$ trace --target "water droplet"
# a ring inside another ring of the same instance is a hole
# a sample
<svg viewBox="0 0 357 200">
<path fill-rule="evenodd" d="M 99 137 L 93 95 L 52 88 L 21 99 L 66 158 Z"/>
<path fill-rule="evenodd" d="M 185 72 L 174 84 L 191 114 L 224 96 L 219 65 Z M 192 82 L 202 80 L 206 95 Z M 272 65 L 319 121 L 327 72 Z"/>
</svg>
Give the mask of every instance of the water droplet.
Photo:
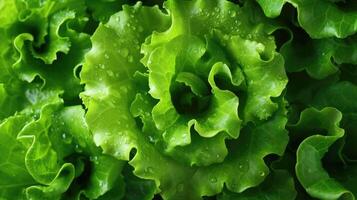
<svg viewBox="0 0 357 200">
<path fill-rule="evenodd" d="M 230 16 L 233 17 L 231 18 L 236 17 L 236 12 L 234 11 L 230 13 Z"/>
<path fill-rule="evenodd" d="M 83 152 L 82 151 L 82 150 L 78 144 L 76 144 L 75 147 L 75 151 L 79 153 Z"/>
<path fill-rule="evenodd" d="M 95 162 L 93 163 L 98 164 L 98 156 L 92 156 L 94 157 L 90 157 L 90 161 Z"/>
<path fill-rule="evenodd" d="M 128 62 L 132 63 L 133 61 L 133 56 L 128 56 Z"/>
<path fill-rule="evenodd" d="M 239 169 L 242 169 L 243 167 L 243 165 L 239 165 Z"/>
<path fill-rule="evenodd" d="M 223 39 L 227 41 L 228 39 L 229 41 L 229 37 L 226 33 L 223 37 Z"/>
<path fill-rule="evenodd" d="M 265 176 L 265 172 L 260 172 L 260 176 L 263 176 L 261 177 Z"/>
<path fill-rule="evenodd" d="M 113 77 L 114 75 L 114 73 L 110 70 L 108 70 L 107 73 L 110 77 Z"/>
<path fill-rule="evenodd" d="M 220 155 L 218 154 L 217 153 L 216 158 L 220 158 Z"/>
<path fill-rule="evenodd" d="M 148 137 L 150 142 L 154 143 L 155 141 L 154 137 L 150 135 Z"/>
<path fill-rule="evenodd" d="M 212 183 L 216 183 L 217 182 L 217 178 L 213 177 L 211 178 L 210 179 L 211 184 Z"/>
<path fill-rule="evenodd" d="M 103 64 L 99 64 L 99 68 L 104 69 L 105 67 L 105 65 Z"/>
<path fill-rule="evenodd" d="M 125 48 L 120 51 L 121 56 L 126 57 L 128 55 L 129 51 L 127 48 Z"/>
<path fill-rule="evenodd" d="M 63 134 L 61 136 L 64 142 L 65 143 L 70 144 L 72 142 L 72 138 L 65 133 L 61 133 Z"/>
<path fill-rule="evenodd" d="M 114 157 L 121 159 L 121 155 L 122 157 L 121 152 L 117 151 L 116 151 L 114 153 Z"/>
<path fill-rule="evenodd" d="M 35 113 L 33 116 L 34 119 L 37 120 L 39 119 L 39 114 Z"/>
<path fill-rule="evenodd" d="M 148 167 L 145 169 L 145 173 L 153 174 L 152 173 L 154 172 L 152 167 Z"/>
</svg>

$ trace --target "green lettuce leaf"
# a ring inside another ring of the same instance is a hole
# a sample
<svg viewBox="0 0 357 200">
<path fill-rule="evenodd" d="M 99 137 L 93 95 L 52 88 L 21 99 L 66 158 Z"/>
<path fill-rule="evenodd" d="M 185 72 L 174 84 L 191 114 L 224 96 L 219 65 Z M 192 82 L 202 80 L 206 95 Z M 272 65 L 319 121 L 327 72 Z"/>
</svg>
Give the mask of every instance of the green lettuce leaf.
<svg viewBox="0 0 357 200">
<path fill-rule="evenodd" d="M 85 2 L 88 9 L 91 13 L 91 17 L 92 17 L 97 21 L 103 22 L 107 22 L 109 20 L 110 16 L 121 10 L 122 4 L 130 2 L 127 0 L 101 0 L 97 1 L 87 0 Z"/>
<path fill-rule="evenodd" d="M 343 67 L 342 64 L 350 63 L 351 64 L 357 64 L 357 59 L 355 55 L 357 50 L 357 46 L 355 45 L 356 37 L 354 36 L 343 39 L 330 38 L 324 39 L 312 39 L 301 29 L 294 28 L 293 34 L 293 38 L 284 44 L 279 52 L 284 56 L 286 69 L 289 72 L 296 72 L 304 70 L 312 77 L 316 79 L 323 79 L 338 72 Z"/>
<path fill-rule="evenodd" d="M 264 12 L 264 13 L 267 17 L 271 17 L 272 18 L 276 17 L 280 15 L 284 4 L 285 4 L 286 0 L 278 0 L 274 1 L 264 0 L 256 0 L 262 8 Z"/>
<path fill-rule="evenodd" d="M 13 23 L 16 19 L 19 12 L 16 6 L 16 0 L 8 0 L 4 1 L 1 1 L 0 4 L 0 22 L 1 20 L 0 28 L 6 27 Z"/>
<path fill-rule="evenodd" d="M 248 4 L 242 8 L 230 2 L 221 0 L 209 2 L 196 0 L 188 2 L 169 1 L 165 3 L 166 14 L 157 7 L 145 7 L 140 4 L 130 7 L 125 5 L 122 11 L 112 16 L 106 24 L 100 25 L 92 37 L 92 50 L 87 54 L 81 77 L 86 89 L 81 96 L 88 110 L 86 120 L 93 133 L 95 143 L 103 148 L 104 153 L 112 155 L 121 160 L 130 160 L 129 164 L 134 167 L 134 174 L 140 178 L 153 180 L 157 188 L 155 193 L 160 192 L 165 199 L 198 199 L 220 193 L 225 182 L 233 192 L 241 192 L 262 182 L 269 172 L 263 158 L 270 154 L 282 155 L 287 143 L 285 104 L 283 100 L 273 102 L 271 98 L 280 96 L 287 82 L 282 56 L 275 51 L 274 39 L 269 35 L 273 29 L 274 24 L 264 25 L 265 19 L 261 14 L 251 21 L 251 17 L 257 14 L 251 11 L 255 4 Z M 242 120 L 239 116 L 239 98 L 242 98 Z M 229 173 L 237 173 L 234 169 L 241 167 L 237 177 L 231 177 Z M 262 140 L 274 141 L 276 145 L 266 145 Z M 226 145 L 226 139 L 232 140 L 230 146 Z M 151 24 L 147 19 L 160 22 Z M 233 26 L 225 26 L 228 22 Z M 254 142 L 253 138 L 261 138 Z M 201 27 L 196 24 L 206 24 Z M 175 176 L 169 173 L 175 171 Z"/>
<path fill-rule="evenodd" d="M 90 46 L 89 36 L 85 33 L 86 25 L 88 18 L 85 12 L 85 6 L 84 1 L 77 1 L 69 0 L 56 2 L 48 0 L 41 3 L 37 1 L 25 1 L 19 0 L 14 2 L 14 7 L 6 6 L 14 12 L 19 11 L 18 16 L 11 21 L 6 27 L 1 28 L 0 35 L 2 39 L 0 43 L 1 48 L 0 53 L 0 64 L 2 71 L 9 73 L 1 73 L 1 82 L 7 82 L 16 77 L 31 83 L 37 76 L 44 80 L 44 87 L 55 90 L 63 90 L 65 99 L 71 101 L 78 98 L 78 94 L 82 89 L 80 82 L 75 73 L 77 69 L 81 64 L 84 56 Z M 10 4 L 12 1 L 4 1 Z"/>
<path fill-rule="evenodd" d="M 333 143 L 344 136 L 344 130 L 339 127 L 339 123 L 342 118 L 342 113 L 333 108 L 327 107 L 320 111 L 312 108 L 304 110 L 301 114 L 299 122 L 294 127 L 294 132 L 301 133 L 309 133 L 313 135 L 306 138 L 299 146 L 297 152 L 296 175 L 300 182 L 309 194 L 313 197 L 321 199 L 338 199 L 342 198 L 349 199 L 354 199 L 353 195 L 349 190 L 345 188 L 343 182 L 339 182 L 332 178 L 330 176 L 323 167 L 321 160 Z M 326 135 L 321 135 L 325 132 Z"/>
<path fill-rule="evenodd" d="M 113 188 L 115 183 L 120 179 L 120 170 L 124 164 L 110 156 L 102 155 L 100 149 L 94 145 L 92 137 L 89 131 L 84 118 L 84 111 L 81 106 L 63 107 L 63 103 L 59 96 L 60 92 L 43 90 L 34 84 L 32 88 L 23 86 L 17 95 L 21 95 L 20 91 L 24 93 L 22 98 L 25 100 L 20 107 L 14 106 L 18 109 L 14 115 L 3 120 L 1 124 L 1 151 L 3 155 L 1 162 L 1 171 L 0 176 L 2 181 L 0 185 L 1 194 L 1 198 L 8 199 L 16 198 L 19 199 L 52 199 L 73 198 L 83 196 L 93 199 L 100 197 Z M 10 99 L 18 98 L 7 94 Z M 118 184 L 123 186 L 123 180 Z"/>
<path fill-rule="evenodd" d="M 348 36 L 352 35 L 357 32 L 357 26 L 356 21 L 357 13 L 355 9 L 357 5 L 355 1 L 345 1 L 338 3 L 338 1 L 330 0 L 279 0 L 275 1 L 263 0 L 257 0 L 267 17 L 275 17 L 279 16 L 282 10 L 284 4 L 287 2 L 296 7 L 298 15 L 298 22 L 311 37 L 312 38 L 324 38 L 333 36 L 339 38 L 344 38 Z"/>
<path fill-rule="evenodd" d="M 29 119 L 24 116 L 14 116 L 7 119 L 0 124 L 0 149 L 1 153 L 0 162 L 0 199 L 26 199 L 24 194 L 25 188 L 30 186 L 36 183 L 32 176 L 28 172 L 25 165 L 25 158 L 26 150 L 25 146 L 20 143 L 16 138 L 18 133 L 26 124 Z"/>
<path fill-rule="evenodd" d="M 357 137 L 357 69 L 356 34 L 357 2 L 348 0 L 246 0 L 242 1 L 222 0 L 156 0 L 140 2 L 136 0 L 0 0 L 0 200 L 23 199 L 43 200 L 58 199 L 80 200 L 85 199 L 114 200 L 159 199 L 171 200 L 233 199 L 302 199 L 343 199 L 354 200 L 357 193 L 357 154 L 355 150 Z"/>
<path fill-rule="evenodd" d="M 295 199 L 296 193 L 293 180 L 287 172 L 282 170 L 276 170 L 269 175 L 263 183 L 256 187 L 239 194 L 225 191 L 224 193 L 217 198 L 220 200 L 259 200 L 263 199 L 278 200 L 284 200 Z"/>
</svg>

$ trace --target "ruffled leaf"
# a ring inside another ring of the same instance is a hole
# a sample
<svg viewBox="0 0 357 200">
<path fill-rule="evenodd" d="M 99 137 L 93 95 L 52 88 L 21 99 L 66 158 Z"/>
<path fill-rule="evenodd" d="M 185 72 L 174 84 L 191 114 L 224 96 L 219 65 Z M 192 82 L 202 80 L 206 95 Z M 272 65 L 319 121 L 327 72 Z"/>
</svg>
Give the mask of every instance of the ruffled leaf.
<svg viewBox="0 0 357 200">
<path fill-rule="evenodd" d="M 257 0 L 264 12 L 268 17 L 275 17 L 279 15 L 282 9 L 283 5 L 287 2 L 293 5 L 297 9 L 298 15 L 298 19 L 299 23 L 307 32 L 312 38 L 324 38 L 333 36 L 339 38 L 344 38 L 348 36 L 353 35 L 357 30 L 357 26 L 356 21 L 357 13 L 355 9 L 357 5 L 355 1 L 348 1 L 343 3 L 331 0 L 282 0 L 275 1 L 261 0 Z"/>
<path fill-rule="evenodd" d="M 25 188 L 34 184 L 35 184 L 35 181 L 28 172 L 25 165 L 25 159 L 26 149 L 16 138 L 19 131 L 25 126 L 29 119 L 28 117 L 20 116 L 16 116 L 14 117 L 10 117 L 0 124 L 0 150 L 1 154 L 0 159 L 0 199 L 10 199 L 14 198 L 19 199 L 24 199 L 25 197 L 24 192 Z"/>
<path fill-rule="evenodd" d="M 157 7 L 149 8 L 137 4 L 133 7 L 126 6 L 122 12 L 112 16 L 107 25 L 100 25 L 92 38 L 93 48 L 87 55 L 85 64 L 81 73 L 82 82 L 86 84 L 85 91 L 81 96 L 85 104 L 88 108 L 87 121 L 94 135 L 94 140 L 96 144 L 102 146 L 104 152 L 113 155 L 119 159 L 128 160 L 130 151 L 136 144 L 137 137 L 140 137 L 139 132 L 133 117 L 130 112 L 130 105 L 135 96 L 135 89 L 138 85 L 134 78 L 134 72 L 146 69 L 139 61 L 140 57 L 140 49 L 139 44 L 144 42 L 145 38 L 155 29 L 160 30 L 168 24 L 167 16 L 162 13 Z M 139 23 L 139 22 L 148 19 L 156 19 L 159 23 L 155 23 L 155 26 Z M 114 143 L 107 141 L 118 141 Z M 118 119 L 113 122 L 113 118 Z M 133 42 L 138 45 L 132 45 Z"/>
<path fill-rule="evenodd" d="M 348 199 L 354 199 L 353 194 L 342 186 L 343 185 L 330 177 L 323 167 L 321 161 L 331 145 L 344 135 L 344 130 L 339 127 L 339 123 L 342 117 L 341 113 L 337 110 L 332 108 L 326 108 L 320 111 L 312 108 L 303 111 L 301 115 L 300 120 L 294 127 L 294 131 L 303 133 L 310 132 L 315 135 L 307 137 L 299 146 L 297 153 L 296 173 L 300 182 L 309 194 L 315 198 L 326 199 L 338 199 L 342 197 Z M 326 135 L 322 135 L 322 131 L 326 131 Z"/>
<path fill-rule="evenodd" d="M 106 23 L 109 20 L 110 16 L 121 10 L 122 4 L 130 2 L 127 0 L 101 0 L 97 1 L 87 0 L 86 3 L 86 4 L 88 8 L 92 13 L 92 16 L 95 20 Z"/>
<path fill-rule="evenodd" d="M 263 199 L 278 200 L 294 200 L 296 196 L 296 192 L 295 190 L 293 178 L 286 171 L 280 170 L 276 170 L 269 175 L 263 183 L 256 187 L 248 190 L 242 193 L 238 194 L 225 191 L 224 193 L 217 198 L 220 200 L 259 200 Z"/>
<path fill-rule="evenodd" d="M 154 180 L 156 187 L 156 193 L 160 192 L 165 199 L 195 199 L 220 193 L 225 182 L 232 191 L 241 192 L 262 182 L 269 171 L 263 159 L 266 155 L 275 154 L 282 155 L 287 143 L 287 136 L 284 128 L 286 121 L 284 104 L 281 100 L 272 102 L 271 98 L 280 96 L 286 84 L 287 80 L 281 56 L 276 52 L 273 38 L 267 35 L 273 30 L 272 25 L 268 25 L 267 30 L 255 24 L 265 21 L 263 16 L 259 15 L 251 22 L 253 3 L 241 8 L 232 3 L 224 1 L 197 1 L 187 2 L 168 1 L 165 6 L 170 16 L 165 14 L 157 8 L 147 8 L 137 4 L 132 7 L 124 7 L 122 11 L 112 16 L 108 23 L 100 26 L 92 37 L 93 48 L 87 55 L 81 76 L 86 90 L 80 95 L 88 109 L 87 122 L 93 132 L 95 143 L 103 148 L 104 152 L 122 160 L 130 160 L 129 164 L 134 167 L 134 174 L 143 179 Z M 238 99 L 241 95 L 249 99 L 242 106 L 242 110 L 247 109 L 247 113 L 244 117 L 246 127 L 241 128 L 241 121 L 238 115 Z M 241 166 L 252 166 L 241 170 L 238 177 L 230 177 L 229 173 L 237 173 L 234 169 Z M 252 137 L 277 142 L 273 147 L 259 140 L 255 143 Z M 229 146 L 225 144 L 227 138 L 236 139 L 239 133 L 242 128 L 242 135 Z M 261 98 L 266 109 L 258 109 L 259 105 L 254 105 Z M 149 18 L 161 23 L 137 23 Z M 236 41 L 240 42 L 243 48 L 237 53 Z M 260 85 L 253 83 L 261 79 L 267 81 Z M 245 51 L 252 52 L 252 56 L 243 55 Z M 140 45 L 145 57 L 140 56 Z M 169 27 L 169 16 L 172 19 L 171 27 Z M 269 69 L 267 74 L 263 73 L 264 68 Z M 226 26 L 228 21 L 232 26 Z M 264 87 L 260 93 L 260 87 Z"/>
<path fill-rule="evenodd" d="M 285 5 L 286 0 L 278 0 L 274 1 L 264 0 L 256 0 L 262 8 L 264 12 L 264 14 L 268 17 L 269 17 L 273 18 L 279 16 L 282 10 L 284 3 Z"/>
<path fill-rule="evenodd" d="M 21 79 L 30 82 L 34 80 L 36 76 L 40 76 L 45 82 L 44 84 L 47 88 L 64 90 L 65 99 L 73 100 L 82 89 L 77 78 L 74 71 L 82 62 L 84 55 L 90 46 L 89 36 L 83 33 L 87 19 L 84 12 L 85 8 L 84 1 L 77 1 L 68 0 L 59 2 L 49 1 L 44 1 L 41 3 L 34 1 L 17 1 L 16 8 L 20 13 L 17 20 L 12 23 L 7 29 L 0 31 L 0 35 L 4 37 L 0 46 L 5 45 L 1 50 L 1 57 L 0 62 L 5 71 L 9 71 L 10 75 L 2 74 L 4 81 L 11 79 L 14 73 Z"/>
<path fill-rule="evenodd" d="M 31 186 L 26 189 L 26 197 L 29 199 L 42 199 L 46 200 L 55 199 L 60 199 L 62 193 L 66 192 L 74 178 L 75 174 L 74 172 L 75 170 L 73 165 L 69 164 L 66 164 L 61 167 L 63 168 L 59 170 L 59 172 L 53 180 L 48 186 Z"/>
<path fill-rule="evenodd" d="M 346 39 L 311 39 L 303 30 L 297 29 L 293 35 L 292 39 L 283 45 L 280 52 L 281 52 L 285 59 L 286 65 L 285 65 L 288 72 L 296 72 L 306 70 L 309 75 L 314 78 L 318 79 L 322 79 L 336 73 L 340 70 L 341 64 L 349 63 L 353 64 L 357 64 L 357 59 L 355 55 L 357 50 L 357 46 L 352 44 L 354 44 L 357 37 L 350 37 Z"/>
</svg>

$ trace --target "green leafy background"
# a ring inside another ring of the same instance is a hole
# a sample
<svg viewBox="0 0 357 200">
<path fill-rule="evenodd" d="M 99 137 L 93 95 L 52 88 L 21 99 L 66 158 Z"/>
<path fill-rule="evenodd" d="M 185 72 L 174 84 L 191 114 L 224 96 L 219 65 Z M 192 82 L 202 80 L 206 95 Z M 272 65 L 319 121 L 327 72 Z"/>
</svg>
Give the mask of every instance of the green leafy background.
<svg viewBox="0 0 357 200">
<path fill-rule="evenodd" d="M 188 200 L 210 199 L 231 200 L 355 199 L 357 192 L 357 155 L 356 151 L 357 131 L 357 38 L 357 3 L 352 0 L 241 0 L 237 1 L 219 0 L 169 0 L 165 1 L 105 0 L 0 0 L 0 200 L 34 199 L 62 199 L 143 200 L 147 199 Z"/>
</svg>

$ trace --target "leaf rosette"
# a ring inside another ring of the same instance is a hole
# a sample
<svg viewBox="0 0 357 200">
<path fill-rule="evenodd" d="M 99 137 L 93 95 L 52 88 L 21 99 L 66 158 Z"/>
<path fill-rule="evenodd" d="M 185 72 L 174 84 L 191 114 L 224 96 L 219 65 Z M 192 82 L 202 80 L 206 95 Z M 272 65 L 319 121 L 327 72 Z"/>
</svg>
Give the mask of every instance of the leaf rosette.
<svg viewBox="0 0 357 200">
<path fill-rule="evenodd" d="M 102 154 L 102 150 L 94 144 L 93 139 L 84 118 L 85 110 L 79 104 L 78 93 L 83 90 L 76 72 L 90 46 L 88 23 L 96 23 L 85 14 L 87 6 L 85 1 L 74 1 L 70 0 L 58 1 L 6 0 L 0 2 L 0 70 L 0 150 L 1 154 L 0 163 L 0 199 L 111 199 L 115 196 L 121 199 L 124 195 L 124 177 L 130 181 L 136 180 L 126 175 L 120 176 L 120 170 L 124 167 L 125 163 L 116 159 L 111 156 Z M 101 14 L 97 13 L 98 19 Z M 136 183 L 140 185 L 140 180 Z"/>
<path fill-rule="evenodd" d="M 168 199 L 198 199 L 202 196 L 208 196 L 221 193 L 224 183 L 230 191 L 241 192 L 262 182 L 269 172 L 263 158 L 270 154 L 283 154 L 287 141 L 285 102 L 280 97 L 287 83 L 283 59 L 276 49 L 274 38 L 270 34 L 277 28 L 259 12 L 254 12 L 256 6 L 250 1 L 241 7 L 224 0 L 207 1 L 199 0 L 182 2 L 171 0 L 164 3 L 164 8 L 143 6 L 139 3 L 133 6 L 124 6 L 122 11 L 112 16 L 107 23 L 100 25 L 92 37 L 92 49 L 88 52 L 81 76 L 86 89 L 81 95 L 88 110 L 86 117 L 96 144 L 102 147 L 104 153 L 112 155 L 121 160 L 129 160 L 137 176 L 154 181 L 156 185 L 156 192 Z M 230 172 L 238 176 L 231 177 Z"/>
<path fill-rule="evenodd" d="M 79 79 L 75 75 L 75 71 L 81 64 L 84 54 L 90 46 L 89 35 L 85 33 L 85 29 L 88 19 L 85 13 L 86 6 L 84 1 L 73 1 L 69 0 L 63 1 L 29 1 L 15 0 L 13 1 L 6 1 L 1 14 L 4 18 L 8 13 L 13 12 L 18 15 L 10 20 L 12 21 L 0 28 L 2 30 L 0 34 L 2 38 L 1 44 L 7 48 L 1 48 L 0 52 L 3 62 L 1 67 L 5 73 L 3 73 L 0 81 L 4 83 L 10 82 L 14 76 L 29 83 L 40 77 L 44 83 L 45 88 L 64 91 L 63 97 L 67 100 L 73 100 L 82 89 L 79 83 Z M 13 3 L 13 8 L 7 5 Z"/>
</svg>

